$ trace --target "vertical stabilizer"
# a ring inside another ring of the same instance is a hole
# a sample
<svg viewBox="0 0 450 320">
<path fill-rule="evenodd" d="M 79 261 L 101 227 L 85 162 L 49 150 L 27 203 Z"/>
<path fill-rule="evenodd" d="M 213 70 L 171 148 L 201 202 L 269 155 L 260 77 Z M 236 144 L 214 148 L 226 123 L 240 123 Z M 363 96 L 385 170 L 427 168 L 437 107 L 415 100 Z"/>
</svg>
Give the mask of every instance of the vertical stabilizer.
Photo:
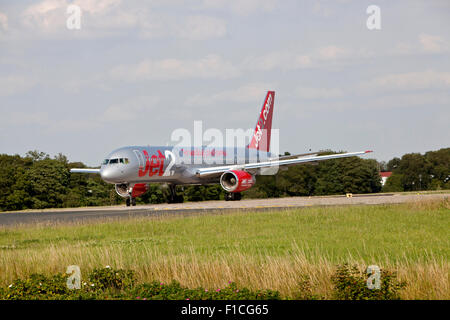
<svg viewBox="0 0 450 320">
<path fill-rule="evenodd" d="M 268 91 L 259 117 L 256 125 L 254 133 L 252 139 L 250 143 L 247 147 L 250 149 L 255 149 L 260 151 L 269 152 L 270 148 L 271 133 L 272 123 L 272 117 L 273 113 L 275 92 L 273 91 Z"/>
</svg>

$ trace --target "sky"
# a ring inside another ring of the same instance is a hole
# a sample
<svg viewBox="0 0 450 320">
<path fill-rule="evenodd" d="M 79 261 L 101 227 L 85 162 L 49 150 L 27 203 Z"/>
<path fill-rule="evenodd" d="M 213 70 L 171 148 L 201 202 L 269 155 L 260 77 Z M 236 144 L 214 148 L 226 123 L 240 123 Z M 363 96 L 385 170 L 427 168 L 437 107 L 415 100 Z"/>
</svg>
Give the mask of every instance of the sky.
<svg viewBox="0 0 450 320">
<path fill-rule="evenodd" d="M 180 127 L 193 131 L 195 120 L 203 120 L 203 129 L 254 128 L 267 90 L 276 91 L 273 121 L 273 128 L 279 129 L 279 150 L 300 153 L 319 150 L 352 151 L 374 150 L 370 157 L 383 162 L 413 152 L 425 152 L 450 146 L 450 2 L 446 0 L 424 1 L 385 1 L 213 0 L 77 0 L 9 1 L 1 0 L 0 5 L 0 153 L 24 155 L 28 150 L 39 150 L 53 155 L 64 153 L 70 161 L 80 161 L 96 167 L 111 150 L 128 145 L 171 145 L 171 133 Z M 80 9 L 79 29 L 75 23 L 73 5 Z M 372 5 L 379 7 L 379 16 L 367 8 Z"/>
</svg>

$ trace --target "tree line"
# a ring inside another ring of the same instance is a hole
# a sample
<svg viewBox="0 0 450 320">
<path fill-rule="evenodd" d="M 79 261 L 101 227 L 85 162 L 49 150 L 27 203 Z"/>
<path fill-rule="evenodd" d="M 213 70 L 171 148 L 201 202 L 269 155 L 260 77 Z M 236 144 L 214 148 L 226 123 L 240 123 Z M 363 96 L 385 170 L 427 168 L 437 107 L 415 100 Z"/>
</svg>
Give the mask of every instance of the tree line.
<svg viewBox="0 0 450 320">
<path fill-rule="evenodd" d="M 393 172 L 391 176 L 387 181 L 383 189 L 385 192 L 404 191 L 437 190 L 450 189 L 450 148 L 444 148 L 439 150 L 427 152 L 423 155 L 419 153 L 411 153 L 403 155 L 401 159 L 397 157 L 386 163 L 380 163 L 382 171 L 389 171 Z"/>
<path fill-rule="evenodd" d="M 352 193 L 372 193 L 381 192 L 450 189 L 450 148 L 420 154 L 416 153 L 406 154 L 401 158 L 395 158 L 386 163 L 357 157 L 329 160 L 313 164 L 295 165 L 279 171 L 276 175 L 264 176 L 257 176 L 255 187 L 242 193 L 244 198 L 258 198 L 326 195 Z M 78 162 L 69 162 L 66 156 L 59 154 L 51 158 L 47 153 L 36 151 L 29 151 L 25 156 L 0 154 L 0 181 L 3 191 L 0 195 L 0 211 L 71 207 L 113 205 L 124 202 L 116 193 L 113 185 L 107 184 L 96 174 L 70 174 L 70 168 L 85 168 L 85 164 Z M 220 200 L 224 198 L 225 193 L 219 184 L 206 186 L 189 186 L 179 187 L 178 192 L 183 194 L 186 201 Z M 137 199 L 139 203 L 165 203 L 170 193 L 166 185 L 150 184 L 148 192 Z M 382 189 L 379 171 L 394 171 Z M 321 154 L 334 153 L 330 151 Z"/>
</svg>

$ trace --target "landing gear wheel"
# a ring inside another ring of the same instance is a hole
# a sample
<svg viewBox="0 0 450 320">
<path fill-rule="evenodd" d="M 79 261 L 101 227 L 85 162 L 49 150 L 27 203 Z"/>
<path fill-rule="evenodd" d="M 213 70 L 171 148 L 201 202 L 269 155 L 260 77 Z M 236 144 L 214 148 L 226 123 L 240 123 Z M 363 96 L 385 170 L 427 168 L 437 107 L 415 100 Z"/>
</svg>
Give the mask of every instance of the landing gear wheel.
<svg viewBox="0 0 450 320">
<path fill-rule="evenodd" d="M 131 198 L 131 204 L 132 206 L 136 206 L 136 198 Z"/>
<path fill-rule="evenodd" d="M 177 195 L 175 198 L 175 203 L 182 203 L 184 202 L 184 198 L 183 195 Z"/>
<path fill-rule="evenodd" d="M 126 200 L 126 205 L 127 207 L 130 206 L 130 202 L 131 202 L 129 197 L 127 197 Z"/>
<path fill-rule="evenodd" d="M 168 199 L 168 203 L 182 203 L 184 202 L 184 198 L 183 195 L 177 195 L 176 190 L 176 185 L 171 184 L 169 185 L 170 195 Z"/>
<path fill-rule="evenodd" d="M 228 201 L 237 201 L 241 200 L 242 196 L 241 197 L 241 193 L 226 193 L 225 196 L 225 200 Z"/>
</svg>

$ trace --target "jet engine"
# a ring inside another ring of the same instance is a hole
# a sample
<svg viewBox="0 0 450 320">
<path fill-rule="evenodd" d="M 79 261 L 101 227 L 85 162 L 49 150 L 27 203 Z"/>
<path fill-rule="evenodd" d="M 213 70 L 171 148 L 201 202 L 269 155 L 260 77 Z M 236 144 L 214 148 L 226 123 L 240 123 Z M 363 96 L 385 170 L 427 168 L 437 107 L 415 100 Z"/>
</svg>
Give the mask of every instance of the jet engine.
<svg viewBox="0 0 450 320">
<path fill-rule="evenodd" d="M 223 189 L 228 192 L 236 193 L 244 191 L 249 189 L 255 184 L 256 180 L 254 176 L 249 173 L 245 171 L 239 170 L 231 170 L 223 173 L 220 179 L 220 183 Z"/>
<path fill-rule="evenodd" d="M 139 183 L 141 184 L 135 184 L 135 185 L 131 187 L 127 184 L 117 184 L 115 185 L 115 189 L 118 195 L 122 197 L 126 198 L 131 196 L 133 198 L 137 197 L 143 194 L 148 191 L 148 185 L 143 183 Z"/>
<path fill-rule="evenodd" d="M 124 198 L 129 197 L 128 186 L 128 184 L 116 184 L 115 186 L 115 190 L 118 195 Z"/>
</svg>

